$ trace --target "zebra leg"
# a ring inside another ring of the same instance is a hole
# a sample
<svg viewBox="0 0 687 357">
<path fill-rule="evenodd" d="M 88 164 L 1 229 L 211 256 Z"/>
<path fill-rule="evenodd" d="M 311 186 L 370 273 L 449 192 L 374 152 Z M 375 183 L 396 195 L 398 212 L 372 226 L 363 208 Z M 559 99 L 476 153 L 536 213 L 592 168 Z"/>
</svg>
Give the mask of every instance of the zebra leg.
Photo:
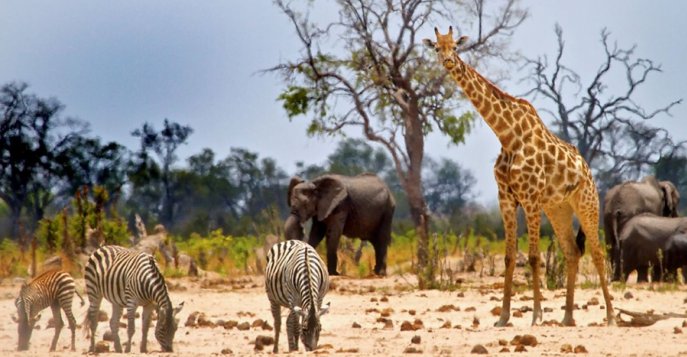
<svg viewBox="0 0 687 357">
<path fill-rule="evenodd" d="M 87 316 L 87 320 L 89 324 L 90 328 L 90 343 L 89 352 L 94 354 L 95 350 L 95 334 L 98 322 L 97 318 L 97 314 L 100 308 L 102 300 L 102 296 L 93 296 L 89 294 L 89 307 Z"/>
<path fill-rule="evenodd" d="M 125 347 L 125 352 L 127 353 L 131 352 L 132 338 L 135 332 L 135 316 L 137 305 L 131 299 L 127 307 L 127 341 Z"/>
<path fill-rule="evenodd" d="M 287 338 L 289 345 L 289 350 L 290 352 L 298 350 L 298 343 L 300 328 L 300 320 L 299 322 L 300 316 L 298 312 L 291 311 L 287 319 Z"/>
<path fill-rule="evenodd" d="M 273 350 L 273 353 L 278 353 L 279 339 L 281 323 L 281 306 L 277 303 L 271 302 L 271 309 L 274 321 L 275 339 Z"/>
<path fill-rule="evenodd" d="M 112 314 L 110 321 L 110 328 L 114 342 L 114 346 L 115 352 L 119 353 L 123 352 L 122 351 L 120 339 L 118 334 L 119 324 L 123 309 L 122 307 L 113 303 Z"/>
<path fill-rule="evenodd" d="M 53 317 L 55 333 L 51 343 L 50 352 L 55 351 L 61 330 L 65 326 L 61 316 L 60 305 L 54 302 L 51 306 Z"/>
<path fill-rule="evenodd" d="M 76 322 L 75 318 L 73 314 L 71 305 L 72 301 L 70 300 L 68 304 L 65 304 L 61 307 L 64 311 L 68 321 L 70 330 L 71 330 L 71 351 L 75 351 L 75 340 Z"/>
<path fill-rule="evenodd" d="M 142 312 L 142 339 L 140 349 L 140 353 L 147 353 L 147 336 L 150 325 L 152 312 L 153 310 L 153 306 L 154 305 L 150 304 L 143 307 Z"/>
</svg>

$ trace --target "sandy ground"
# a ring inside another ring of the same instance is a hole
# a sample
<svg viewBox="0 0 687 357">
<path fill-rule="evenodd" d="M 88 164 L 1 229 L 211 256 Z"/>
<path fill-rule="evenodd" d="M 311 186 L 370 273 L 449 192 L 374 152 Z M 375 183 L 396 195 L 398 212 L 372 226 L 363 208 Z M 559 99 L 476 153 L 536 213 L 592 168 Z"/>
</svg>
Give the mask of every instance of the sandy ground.
<svg viewBox="0 0 687 357">
<path fill-rule="evenodd" d="M 331 312 L 321 318 L 323 328 L 316 354 L 372 356 L 393 356 L 408 355 L 411 348 L 424 355 L 460 356 L 469 354 L 475 345 L 482 344 L 491 355 L 567 355 L 560 349 L 567 343 L 573 348 L 581 344 L 592 356 L 660 356 L 687 355 L 687 328 L 683 328 L 684 318 L 665 319 L 647 327 L 602 327 L 605 314 L 600 288 L 577 288 L 575 299 L 580 308 L 574 314 L 578 327 L 531 326 L 532 293 L 525 283 L 521 268 L 516 279 L 521 285 L 513 299 L 513 310 L 523 310 L 521 317 L 511 316 L 512 327 L 498 328 L 492 326 L 498 318 L 491 311 L 500 306 L 502 277 L 480 277 L 475 273 L 460 274 L 455 278 L 463 282 L 456 291 L 419 291 L 412 288 L 414 280 L 411 276 L 393 276 L 385 278 L 354 279 L 336 276 L 326 300 L 331 302 Z M 238 356 L 271 353 L 273 346 L 266 346 L 263 352 L 254 350 L 257 336 L 273 336 L 274 332 L 257 326 L 242 330 L 220 326 L 193 327 L 184 325 L 191 313 L 201 311 L 210 322 L 231 321 L 252 323 L 259 318 L 274 326 L 261 276 L 233 279 L 172 279 L 168 282 L 173 303 L 185 302 L 174 344 L 175 352 L 171 355 L 186 356 L 221 355 L 231 353 Z M 51 311 L 44 310 L 39 329 L 32 335 L 30 351 L 21 353 L 15 352 L 17 337 L 16 326 L 10 318 L 16 310 L 13 304 L 20 282 L 16 279 L 5 279 L 0 286 L 0 344 L 1 355 L 46 356 L 54 330 L 45 328 Z M 612 290 L 615 306 L 628 310 L 685 313 L 685 287 L 665 289 L 658 286 L 628 284 L 626 288 Z M 544 321 L 561 320 L 563 315 L 564 290 L 551 291 L 545 290 Z M 64 328 L 54 356 L 83 355 L 89 343 L 77 330 L 77 352 L 68 352 L 69 330 Z M 516 346 L 511 344 L 515 335 L 534 335 L 537 346 L 525 346 L 525 352 L 515 352 Z M 75 314 L 80 323 L 85 315 L 87 306 L 80 307 L 75 297 Z M 279 346 L 281 351 L 288 351 L 285 331 L 283 326 Z M 154 353 L 160 350 L 151 329 L 149 347 Z M 138 351 L 140 342 L 139 320 L 132 350 Z M 417 325 L 418 330 L 400 331 L 404 321 Z M 97 334 L 100 339 L 107 328 L 107 322 L 100 322 Z M 103 303 L 103 309 L 110 315 L 109 305 Z M 120 337 L 125 338 L 125 329 L 120 329 Z M 287 310 L 283 308 L 284 324 Z M 83 292 L 83 280 L 78 287 Z M 509 352 L 499 352 L 506 347 Z"/>
</svg>

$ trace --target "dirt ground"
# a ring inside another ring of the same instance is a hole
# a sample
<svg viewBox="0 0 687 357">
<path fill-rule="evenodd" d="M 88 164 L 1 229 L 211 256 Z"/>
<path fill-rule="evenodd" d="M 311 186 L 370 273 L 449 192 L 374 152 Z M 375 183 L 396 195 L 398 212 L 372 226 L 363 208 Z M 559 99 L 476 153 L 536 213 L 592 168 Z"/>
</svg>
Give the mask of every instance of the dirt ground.
<svg viewBox="0 0 687 357">
<path fill-rule="evenodd" d="M 662 356 L 687 355 L 687 331 L 684 318 L 670 318 L 646 327 L 603 327 L 605 314 L 600 288 L 577 288 L 575 301 L 580 308 L 573 313 L 578 327 L 531 326 L 532 291 L 526 286 L 523 270 L 519 268 L 516 280 L 521 285 L 513 298 L 512 327 L 498 328 L 492 326 L 498 318 L 491 310 L 502 305 L 502 277 L 481 277 L 476 273 L 462 273 L 453 278 L 460 282 L 455 291 L 419 291 L 413 288 L 415 279 L 410 275 L 381 278 L 357 279 L 333 277 L 331 289 L 325 300 L 331 302 L 330 313 L 322 317 L 322 332 L 316 354 L 371 356 L 397 356 L 412 354 L 458 356 L 468 355 L 476 344 L 482 344 L 491 355 L 523 355 L 554 356 L 575 354 L 563 350 L 582 346 L 592 356 Z M 171 279 L 168 283 L 173 303 L 185 302 L 174 343 L 175 356 L 199 356 L 231 354 L 240 356 L 271 353 L 272 345 L 265 346 L 263 351 L 256 351 L 255 341 L 258 336 L 274 336 L 273 323 L 261 276 L 230 279 L 225 278 Z M 13 302 L 21 283 L 20 279 L 5 279 L 0 285 L 0 349 L 2 356 L 46 356 L 54 330 L 45 328 L 51 313 L 46 309 L 32 337 L 30 351 L 21 353 L 15 352 L 17 337 L 16 326 L 10 316 L 16 312 Z M 652 309 L 657 313 L 685 313 L 685 287 L 631 284 L 611 290 L 616 308 L 645 312 Z M 544 321 L 561 321 L 563 314 L 564 290 L 544 290 Z M 88 344 L 81 331 L 77 331 L 77 352 L 68 352 L 69 330 L 64 328 L 54 356 L 73 356 L 85 354 Z M 517 334 L 536 337 L 536 346 L 524 346 L 525 352 L 515 352 L 517 345 L 511 344 Z M 185 326 L 189 316 L 195 312 L 204 313 L 200 327 Z M 75 297 L 74 310 L 79 324 L 85 315 L 88 305 L 81 307 Z M 160 351 L 152 330 L 149 335 L 149 350 Z M 140 341 L 140 320 L 138 320 L 133 350 L 138 352 Z M 282 352 L 288 350 L 285 331 L 283 326 L 279 346 Z M 100 322 L 97 333 L 99 341 L 108 327 L 106 322 Z M 250 326 L 245 331 L 233 326 L 232 320 L 239 324 L 245 322 Z M 104 302 L 103 309 L 110 315 L 110 306 Z M 83 280 L 78 280 L 78 289 L 83 292 Z M 125 329 L 120 329 L 120 338 L 125 339 Z M 287 310 L 283 308 L 284 324 Z"/>
</svg>

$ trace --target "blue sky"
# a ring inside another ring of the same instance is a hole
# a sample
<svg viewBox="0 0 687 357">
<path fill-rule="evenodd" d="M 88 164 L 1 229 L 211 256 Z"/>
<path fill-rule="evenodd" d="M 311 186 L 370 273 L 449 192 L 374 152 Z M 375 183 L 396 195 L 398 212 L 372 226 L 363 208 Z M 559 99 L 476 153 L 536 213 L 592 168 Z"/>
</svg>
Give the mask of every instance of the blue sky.
<svg viewBox="0 0 687 357">
<path fill-rule="evenodd" d="M 275 159 L 288 173 L 294 172 L 295 162 L 322 163 L 334 149 L 338 139 L 306 137 L 306 118 L 289 121 L 276 98 L 283 86 L 277 75 L 260 75 L 259 71 L 297 56 L 299 48 L 292 26 L 270 1 L 85 1 L 42 1 L 8 0 L 0 2 L 0 83 L 18 80 L 29 82 L 31 91 L 41 96 L 55 96 L 67 106 L 65 114 L 90 121 L 93 134 L 107 141 L 117 141 L 133 149 L 137 144 L 130 132 L 147 121 L 160 128 L 164 118 L 194 127 L 194 133 L 179 153 L 184 158 L 208 146 L 221 158 L 227 155 L 231 147 L 241 147 Z M 547 54 L 552 56 L 556 47 L 554 25 L 559 22 L 563 28 L 566 45 L 565 63 L 587 79 L 597 70 L 603 55 L 599 34 L 604 26 L 611 32 L 611 39 L 626 49 L 636 43 L 638 56 L 649 58 L 662 65 L 663 73 L 652 76 L 637 95 L 637 102 L 648 109 L 656 108 L 687 95 L 687 72 L 683 67 L 687 52 L 687 28 L 684 24 L 687 2 L 667 1 L 560 1 L 528 0 L 521 3 L 530 10 L 530 16 L 514 35 L 510 47 L 529 57 Z M 488 205 L 495 202 L 496 188 L 492 173 L 493 162 L 499 150 L 498 142 L 487 126 L 480 121 L 464 146 L 449 146 L 449 140 L 438 134 L 429 135 L 426 151 L 429 156 L 450 158 L 471 170 L 477 179 L 477 200 Z M 682 122 L 687 116 L 687 103 L 672 109 L 672 117 L 664 116 L 654 121 L 654 125 L 668 128 L 675 139 L 687 140 L 687 130 Z M 521 74 L 513 73 L 511 80 L 502 83 L 504 89 L 517 96 L 527 89 L 518 83 Z M 426 36 L 433 36 L 428 26 Z M 619 81 L 608 85 L 624 85 Z"/>
</svg>

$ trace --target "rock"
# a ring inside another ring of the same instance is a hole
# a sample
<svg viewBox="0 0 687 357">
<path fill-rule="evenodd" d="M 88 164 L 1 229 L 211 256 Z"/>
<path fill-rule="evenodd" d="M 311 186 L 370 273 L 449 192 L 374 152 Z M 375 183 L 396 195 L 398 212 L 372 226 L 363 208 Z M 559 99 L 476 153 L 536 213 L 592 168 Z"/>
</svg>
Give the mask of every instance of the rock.
<svg viewBox="0 0 687 357">
<path fill-rule="evenodd" d="M 414 331 L 413 325 L 408 321 L 404 321 L 401 325 L 400 331 Z"/>
<path fill-rule="evenodd" d="M 634 298 L 633 294 L 629 291 L 625 293 L 624 296 L 625 299 L 632 299 Z"/>
<path fill-rule="evenodd" d="M 112 331 L 108 329 L 109 330 L 105 331 L 102 338 L 103 338 L 103 341 L 107 341 L 112 342 L 114 341 L 114 337 Z"/>
<path fill-rule="evenodd" d="M 513 312 L 512 315 L 514 317 L 520 318 L 523 317 L 523 313 L 519 310 L 517 310 Z"/>
<path fill-rule="evenodd" d="M 236 326 L 238 330 L 243 331 L 245 331 L 250 329 L 250 324 L 247 322 L 242 322 Z"/>
<path fill-rule="evenodd" d="M 480 344 L 478 344 L 474 346 L 471 351 L 471 354 L 488 354 L 488 350 L 482 345 Z"/>
<path fill-rule="evenodd" d="M 380 299 L 380 302 L 387 302 L 389 301 L 388 297 L 384 296 Z"/>
<path fill-rule="evenodd" d="M 101 310 L 99 310 L 97 314 L 97 321 L 100 322 L 104 322 L 109 320 L 108 315 L 105 311 Z"/>
<path fill-rule="evenodd" d="M 502 311 L 502 308 L 497 306 L 490 310 L 491 314 L 494 316 L 500 316 Z"/>
<path fill-rule="evenodd" d="M 102 353 L 109 352 L 110 350 L 109 343 L 105 341 L 100 341 L 96 343 L 95 348 L 95 353 Z"/>
<path fill-rule="evenodd" d="M 465 311 L 466 312 L 472 312 L 476 311 L 476 308 L 471 306 L 471 307 L 466 308 Z"/>
<path fill-rule="evenodd" d="M 682 333 L 682 329 L 678 327 L 674 327 L 674 334 L 680 334 Z"/>
<path fill-rule="evenodd" d="M 377 298 L 373 297 L 370 299 L 370 302 L 377 302 L 378 301 Z"/>
<path fill-rule="evenodd" d="M 535 336 L 528 334 L 524 334 L 520 339 L 520 343 L 525 346 L 529 346 L 533 347 L 537 346 L 538 342 Z"/>
<path fill-rule="evenodd" d="M 353 322 L 352 327 L 353 328 L 361 328 L 361 325 L 356 322 Z"/>
<path fill-rule="evenodd" d="M 221 350 L 221 354 L 233 354 L 233 351 L 231 349 L 227 348 Z"/>
<path fill-rule="evenodd" d="M 393 311 L 393 309 L 389 308 L 384 308 L 380 313 L 381 316 L 384 317 L 389 317 Z"/>
<path fill-rule="evenodd" d="M 439 309 L 438 307 L 437 312 L 441 312 L 444 313 L 452 311 L 460 311 L 460 308 L 455 306 L 452 304 L 448 305 L 442 305 Z"/>
<path fill-rule="evenodd" d="M 549 307 L 544 307 L 543 310 L 543 312 L 548 313 L 553 312 L 553 308 Z"/>
<path fill-rule="evenodd" d="M 188 316 L 186 321 L 185 324 L 186 327 L 196 327 L 197 325 L 197 321 L 198 315 L 201 313 L 198 311 L 194 311 Z"/>
<path fill-rule="evenodd" d="M 414 316 L 416 313 L 416 311 L 412 309 L 407 312 L 412 316 Z"/>
<path fill-rule="evenodd" d="M 510 353 L 510 351 L 508 347 L 502 347 L 501 351 L 500 349 L 499 352 L 500 353 Z"/>
<path fill-rule="evenodd" d="M 215 323 L 208 319 L 204 313 L 200 313 L 198 316 L 197 321 L 197 326 L 200 327 L 215 327 L 216 325 Z"/>
<path fill-rule="evenodd" d="M 423 321 L 419 319 L 415 319 L 413 323 L 413 329 L 416 330 L 424 328 L 424 326 Z"/>
<path fill-rule="evenodd" d="M 262 351 L 264 348 L 264 346 L 269 346 L 274 344 L 274 338 L 270 336 L 262 335 L 260 335 L 256 337 L 255 341 L 255 345 L 254 349 L 258 351 Z"/>
<path fill-rule="evenodd" d="M 273 327 L 265 320 L 262 325 L 261 328 L 264 330 L 268 331 L 272 331 L 273 329 Z"/>
<path fill-rule="evenodd" d="M 474 317 L 473 318 L 472 327 L 475 328 L 479 327 L 480 323 L 480 321 L 476 316 Z"/>
<path fill-rule="evenodd" d="M 560 351 L 562 353 L 572 353 L 573 351 L 573 349 L 572 345 L 566 343 L 561 346 Z"/>
<path fill-rule="evenodd" d="M 590 306 L 599 305 L 599 301 L 597 297 L 592 297 L 586 304 Z"/>
<path fill-rule="evenodd" d="M 440 328 L 444 329 L 449 328 L 451 328 L 451 322 L 449 321 L 445 321 Z"/>
<path fill-rule="evenodd" d="M 233 328 L 238 326 L 239 323 L 237 321 L 233 320 L 229 320 L 229 321 L 224 322 L 223 327 L 226 329 L 233 329 Z"/>
<path fill-rule="evenodd" d="M 508 345 L 508 341 L 504 339 L 499 339 L 498 344 L 498 345 L 502 346 L 506 346 Z"/>
<path fill-rule="evenodd" d="M 421 342 L 421 336 L 417 335 L 416 335 L 412 337 L 411 342 L 411 343 L 416 344 L 420 344 Z"/>
<path fill-rule="evenodd" d="M 404 353 L 414 353 L 421 354 L 423 351 L 412 346 L 408 347 L 404 350 Z"/>
<path fill-rule="evenodd" d="M 385 330 L 389 330 L 393 329 L 393 323 L 390 319 L 386 319 L 384 322 L 384 326 L 383 329 Z"/>
<path fill-rule="evenodd" d="M 588 353 L 588 352 L 584 346 L 582 345 L 577 345 L 574 349 L 574 353 Z"/>
<path fill-rule="evenodd" d="M 357 353 L 359 352 L 359 348 L 351 348 L 345 349 L 341 348 L 335 351 L 338 353 Z"/>
<path fill-rule="evenodd" d="M 261 319 L 255 319 L 251 325 L 252 328 L 256 328 L 260 327 L 260 328 L 264 325 L 264 321 Z"/>
<path fill-rule="evenodd" d="M 514 350 L 514 352 L 527 352 L 527 350 L 524 345 L 517 345 Z"/>
</svg>

